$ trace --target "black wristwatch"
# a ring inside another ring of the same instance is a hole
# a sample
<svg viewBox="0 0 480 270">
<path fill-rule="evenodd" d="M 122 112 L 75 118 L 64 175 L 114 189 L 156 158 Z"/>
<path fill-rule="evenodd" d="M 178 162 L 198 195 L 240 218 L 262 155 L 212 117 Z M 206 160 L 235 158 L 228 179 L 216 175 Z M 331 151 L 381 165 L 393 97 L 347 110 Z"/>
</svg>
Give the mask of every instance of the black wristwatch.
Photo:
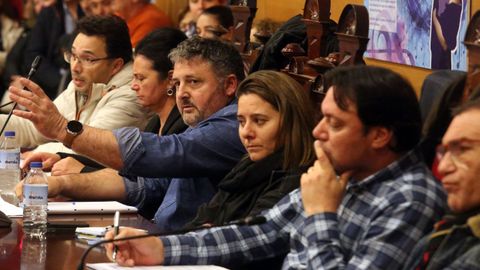
<svg viewBox="0 0 480 270">
<path fill-rule="evenodd" d="M 74 120 L 67 122 L 66 131 L 66 137 L 64 143 L 63 143 L 65 147 L 71 148 L 71 146 L 75 137 L 82 133 L 83 129 L 83 125 L 81 122 Z"/>
</svg>

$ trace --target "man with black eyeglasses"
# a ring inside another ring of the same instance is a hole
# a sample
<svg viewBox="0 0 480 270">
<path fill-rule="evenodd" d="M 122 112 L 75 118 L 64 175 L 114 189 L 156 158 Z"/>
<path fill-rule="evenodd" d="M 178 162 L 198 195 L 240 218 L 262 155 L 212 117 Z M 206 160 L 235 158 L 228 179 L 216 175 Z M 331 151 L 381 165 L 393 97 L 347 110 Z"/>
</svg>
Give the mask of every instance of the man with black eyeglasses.
<svg viewBox="0 0 480 270">
<path fill-rule="evenodd" d="M 454 117 L 442 140 L 442 144 L 437 149 L 437 156 L 439 160 L 438 170 L 442 177 L 442 184 L 448 195 L 448 205 L 451 212 L 436 224 L 434 232 L 420 241 L 410 256 L 409 260 L 404 269 L 480 269 L 480 158 L 480 99 L 476 98 L 469 101 L 454 111 Z"/>
<path fill-rule="evenodd" d="M 143 128 L 148 120 L 148 113 L 137 101 L 135 92 L 130 90 L 130 84 L 133 77 L 132 64 L 132 49 L 127 25 L 122 19 L 116 16 L 89 16 L 80 20 L 77 26 L 77 34 L 69 51 L 65 52 L 65 61 L 70 64 L 72 79 L 67 88 L 53 101 L 60 113 L 68 120 L 75 120 L 87 125 L 108 130 L 128 126 Z M 30 121 L 13 115 L 5 130 L 15 130 L 18 144 L 22 147 L 37 147 L 35 151 L 55 153 L 60 152 L 73 152 L 59 142 L 45 144 L 50 140 L 41 135 Z M 6 116 L 0 116 L 0 122 L 5 121 Z"/>
</svg>

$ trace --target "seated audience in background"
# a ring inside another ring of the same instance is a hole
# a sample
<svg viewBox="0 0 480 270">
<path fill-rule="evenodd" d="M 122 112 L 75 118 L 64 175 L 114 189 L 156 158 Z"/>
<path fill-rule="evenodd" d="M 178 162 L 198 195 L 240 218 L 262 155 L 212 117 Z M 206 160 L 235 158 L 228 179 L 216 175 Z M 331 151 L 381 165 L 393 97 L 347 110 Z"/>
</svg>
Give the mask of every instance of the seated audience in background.
<svg viewBox="0 0 480 270">
<path fill-rule="evenodd" d="M 136 48 L 133 66 L 133 79 L 131 85 L 132 90 L 137 94 L 138 102 L 144 107 L 155 113 L 148 123 L 144 130 L 146 132 L 151 132 L 161 135 L 177 134 L 182 132 L 187 128 L 182 119 L 175 102 L 175 95 L 171 79 L 171 71 L 173 68 L 173 64 L 168 57 L 170 50 L 174 48 L 187 37 L 179 30 L 171 28 L 162 28 L 153 31 L 140 41 Z M 56 154 L 51 153 L 48 162 L 43 163 L 43 169 L 51 169 L 51 175 L 55 176 L 68 174 L 90 172 L 103 168 L 103 166 L 85 157 L 78 155 L 60 152 Z M 47 157 L 48 153 L 42 153 L 41 156 Z"/>
<path fill-rule="evenodd" d="M 302 15 L 296 15 L 289 19 L 280 26 L 272 35 L 266 43 L 255 61 L 251 66 L 250 73 L 259 70 L 270 69 L 279 70 L 284 68 L 289 64 L 289 59 L 282 54 L 282 50 L 289 43 L 299 43 L 306 52 L 308 48 L 308 42 L 306 28 Z M 337 37 L 335 33 L 337 30 L 337 25 L 333 20 L 329 20 L 328 26 L 325 30 L 327 34 L 325 40 L 326 46 L 324 46 L 324 51 L 320 52 L 320 55 L 327 55 L 332 52 L 339 52 Z"/>
<path fill-rule="evenodd" d="M 1 36 L 10 40 L 2 40 L 4 44 L 5 55 L 0 58 L 3 64 L 1 68 L 0 76 L 0 104 L 5 105 L 0 108 L 0 113 L 8 113 L 14 105 L 8 105 L 9 101 L 7 90 L 11 83 L 15 81 L 20 76 L 27 75 L 29 70 L 24 70 L 29 67 L 24 67 L 25 52 L 33 24 L 34 18 L 41 10 L 33 7 L 33 0 L 29 0 L 25 2 L 22 10 L 23 14 L 18 15 L 17 23 L 1 22 L 2 28 L 5 28 L 6 34 Z M 9 4 L 9 0 L 2 0 L 4 2 Z"/>
<path fill-rule="evenodd" d="M 36 18 L 42 9 L 53 5 L 58 1 L 56 0 L 22 0 L 23 3 L 22 16 L 26 23 L 27 27 L 32 28 L 36 22 Z"/>
<path fill-rule="evenodd" d="M 196 22 L 196 34 L 201 37 L 206 38 L 219 38 L 230 42 L 233 40 L 233 36 L 234 18 L 231 9 L 227 6 L 213 6 L 203 11 L 198 18 Z"/>
<path fill-rule="evenodd" d="M 90 1 L 89 5 L 92 13 L 94 15 L 108 15 L 113 14 L 112 7 L 112 0 L 88 0 Z"/>
<path fill-rule="evenodd" d="M 431 230 L 433 222 L 443 214 L 445 207 L 445 194 L 439 183 L 433 177 L 414 149 L 420 137 L 421 119 L 417 98 L 411 86 L 400 76 L 386 69 L 364 66 L 335 69 L 326 75 L 328 91 L 321 107 L 323 118 L 314 129 L 316 161 L 301 178 L 301 188 L 290 193 L 271 209 L 262 213 L 266 219 L 266 223 L 250 226 L 240 226 L 234 225 L 197 231 L 187 234 L 117 242 L 118 250 L 116 261 L 121 265 L 166 264 L 212 264 L 238 267 L 240 264 L 286 254 L 283 269 L 354 269 L 360 266 L 364 269 L 397 269 L 402 266 L 409 252 L 419 238 Z M 136 229 L 122 228 L 117 238 L 143 234 Z M 108 244 L 106 253 L 111 257 L 113 245 Z M 108 232 L 106 239 L 113 238 L 113 232 Z"/>
<path fill-rule="evenodd" d="M 89 6 L 90 0 L 79 0 L 79 3 L 86 17 L 87 16 L 94 15 L 91 13 L 90 4 Z"/>
<path fill-rule="evenodd" d="M 79 0 L 57 0 L 54 4 L 42 8 L 36 20 L 36 22 L 30 34 L 29 41 L 25 49 L 24 70 L 28 71 L 33 60 L 38 56 L 42 56 L 42 61 L 35 74 L 32 78 L 35 81 L 41 86 L 49 97 L 53 99 L 64 89 L 70 78 L 68 66 L 63 57 L 64 50 L 70 46 L 76 23 L 84 14 L 79 4 Z M 25 74 L 17 74 L 22 76 Z"/>
<path fill-rule="evenodd" d="M 9 0 L 0 0 L 0 74 L 3 73 L 6 63 L 7 55 L 14 45 L 17 40 L 23 32 L 24 30 L 21 24 L 21 18 L 14 8 Z M 3 88 L 0 91 L 0 97 L 3 96 Z"/>
<path fill-rule="evenodd" d="M 237 116 L 239 123 L 239 134 L 248 156 L 241 160 L 225 177 L 218 185 L 219 190 L 209 203 L 200 206 L 196 218 L 186 226 L 195 227 L 205 224 L 209 225 L 219 225 L 251 215 L 258 215 L 261 211 L 270 208 L 284 196 L 299 186 L 299 176 L 312 164 L 314 159 L 312 130 L 314 125 L 313 108 L 307 94 L 298 83 L 286 75 L 272 71 L 261 71 L 247 77 L 237 88 L 238 106 Z"/>
<path fill-rule="evenodd" d="M 93 15 L 100 15 L 104 16 L 106 15 L 110 15 L 113 13 L 111 5 L 112 0 L 89 0 L 87 1 L 89 12 Z"/>
<path fill-rule="evenodd" d="M 70 64 L 71 73 L 73 78 L 64 92 L 51 103 L 51 110 L 57 112 L 63 119 L 76 120 L 94 127 L 110 130 L 116 128 L 127 126 L 145 127 L 148 120 L 148 114 L 137 101 L 135 94 L 130 88 L 130 83 L 132 79 L 132 50 L 126 24 L 121 18 L 115 16 L 101 17 L 94 17 L 88 16 L 78 22 L 78 33 L 75 38 L 70 51 L 65 54 L 65 58 Z M 59 151 L 70 152 L 72 151 L 60 143 L 44 144 L 52 140 L 41 135 L 29 121 L 13 115 L 7 126 L 6 130 L 15 130 L 17 143 L 22 147 L 34 147 L 40 145 L 36 151 L 55 153 Z M 0 122 L 4 122 L 7 116 L 0 114 Z M 50 112 L 46 112 L 45 116 L 49 116 Z"/>
<path fill-rule="evenodd" d="M 178 17 L 179 21 L 178 24 L 178 28 L 188 36 L 189 38 L 194 36 L 196 31 L 195 27 L 195 23 L 196 19 L 192 12 L 188 11 L 188 5 L 184 10 L 180 12 Z"/>
<path fill-rule="evenodd" d="M 443 138 L 441 145 L 436 149 L 439 160 L 438 170 L 442 178 L 442 183 L 448 195 L 448 205 L 451 212 L 435 225 L 435 229 L 432 234 L 422 238 L 412 252 L 404 269 L 480 269 L 480 182 L 478 178 L 480 171 L 480 160 L 478 156 L 480 148 L 480 98 L 476 98 L 468 101 L 454 111 L 454 117 Z"/>
<path fill-rule="evenodd" d="M 188 7 L 190 12 L 192 12 L 196 18 L 206 9 L 214 6 L 221 5 L 227 5 L 229 1 L 225 0 L 189 0 Z"/>
<path fill-rule="evenodd" d="M 130 33 L 132 46 L 134 49 L 139 41 L 154 29 L 162 27 L 172 26 L 170 18 L 162 11 L 148 0 L 112 0 L 111 8 L 114 13 L 124 19 L 127 23 Z"/>
<path fill-rule="evenodd" d="M 184 31 L 189 38 L 196 34 L 195 25 L 197 19 L 204 10 L 211 7 L 219 5 L 227 5 L 228 0 L 189 0 L 188 4 L 185 8 L 179 15 L 179 26 L 180 30 Z"/>
<path fill-rule="evenodd" d="M 16 87 L 10 87 L 10 97 L 27 108 L 30 112 L 15 110 L 14 114 L 31 120 L 40 132 L 45 136 L 68 144 L 72 143 L 72 149 L 114 169 L 118 169 L 123 177 L 107 169 L 87 174 L 79 174 L 49 178 L 49 196 L 61 194 L 73 198 L 115 200 L 137 206 L 142 214 L 150 218 L 155 214 L 155 220 L 160 229 L 168 230 L 182 227 L 195 217 L 198 206 L 209 201 L 215 192 L 217 184 L 233 167 L 246 152 L 238 136 L 237 106 L 235 91 L 239 81 L 243 80 L 242 60 L 237 50 L 231 45 L 217 40 L 194 38 L 184 41 L 170 53 L 170 58 L 174 63 L 172 79 L 176 89 L 176 102 L 183 120 L 189 127 L 184 133 L 165 136 L 142 132 L 135 128 L 124 128 L 112 131 L 95 128 L 72 121 L 68 122 L 58 111 L 37 85 L 23 78 L 22 83 L 33 92 L 24 91 Z M 78 128 L 75 136 L 68 135 L 66 129 L 74 125 Z M 28 164 L 33 158 L 28 158 L 24 161 Z M 41 155 L 34 158 L 43 160 Z"/>
<path fill-rule="evenodd" d="M 280 23 L 272 20 L 270 19 L 263 19 L 255 22 L 252 27 L 250 35 L 250 40 L 254 47 L 260 46 L 265 44 L 273 34 L 274 33 L 276 32 L 280 25 Z"/>
</svg>

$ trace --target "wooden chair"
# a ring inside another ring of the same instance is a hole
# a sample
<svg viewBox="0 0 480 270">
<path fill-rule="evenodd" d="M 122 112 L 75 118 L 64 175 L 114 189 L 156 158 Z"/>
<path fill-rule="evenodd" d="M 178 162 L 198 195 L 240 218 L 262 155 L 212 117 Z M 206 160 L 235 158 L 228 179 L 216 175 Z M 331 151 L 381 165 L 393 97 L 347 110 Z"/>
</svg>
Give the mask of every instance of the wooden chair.
<svg viewBox="0 0 480 270">
<path fill-rule="evenodd" d="M 323 75 L 328 70 L 340 66 L 344 66 L 360 64 L 366 64 L 363 60 L 363 55 L 366 49 L 368 41 L 369 21 L 368 11 L 364 6 L 358 5 L 347 5 L 344 9 L 341 15 L 336 34 L 339 44 L 339 51 L 328 55 L 324 55 L 322 50 L 325 46 L 326 26 L 325 22 L 329 20 L 329 15 L 330 1 L 321 1 L 317 0 L 311 1 L 306 0 L 304 15 L 304 21 L 307 27 L 308 43 L 308 52 L 306 56 L 299 51 L 286 50 L 285 52 L 293 55 L 289 64 L 285 71 L 303 85 L 304 89 L 309 92 L 314 103 L 321 103 L 325 93 Z"/>
<path fill-rule="evenodd" d="M 234 19 L 234 24 L 233 43 L 237 49 L 241 54 L 244 61 L 244 67 L 246 72 L 248 72 L 251 66 L 255 61 L 259 54 L 258 50 L 250 48 L 250 34 L 252 26 L 253 21 L 257 10 L 256 5 L 256 1 L 238 0 L 240 1 L 233 1 L 230 7 L 232 11 Z"/>
<path fill-rule="evenodd" d="M 314 81 L 317 74 L 316 70 L 307 65 L 307 62 L 321 56 L 326 56 L 326 44 L 325 40 L 327 36 L 330 23 L 330 14 L 331 0 L 307 0 L 304 6 L 303 21 L 306 25 L 308 46 L 306 54 L 298 44 L 288 44 L 282 51 L 285 57 L 289 58 L 289 63 L 284 72 L 286 72 L 300 83 L 308 91 L 310 90 L 311 86 Z"/>
<path fill-rule="evenodd" d="M 250 40 L 250 34 L 252 26 L 253 21 L 255 17 L 257 9 L 256 5 L 256 1 L 236 0 L 238 1 L 232 1 L 230 7 L 232 11 L 234 19 L 234 39 L 233 41 L 235 45 L 242 54 L 248 51 L 248 47 Z"/>
<path fill-rule="evenodd" d="M 474 88 L 480 86 L 480 11 L 477 11 L 472 18 L 469 24 L 464 42 L 467 48 L 468 52 L 468 72 L 466 84 L 463 98 L 464 102 L 470 95 L 473 92 Z"/>
</svg>

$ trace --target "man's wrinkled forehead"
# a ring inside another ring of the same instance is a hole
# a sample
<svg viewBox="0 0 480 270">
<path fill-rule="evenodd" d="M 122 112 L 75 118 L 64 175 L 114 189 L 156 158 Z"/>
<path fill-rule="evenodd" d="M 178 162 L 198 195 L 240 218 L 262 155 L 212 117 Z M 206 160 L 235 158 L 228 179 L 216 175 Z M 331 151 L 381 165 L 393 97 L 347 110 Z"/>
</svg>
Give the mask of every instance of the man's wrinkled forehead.
<svg viewBox="0 0 480 270">
<path fill-rule="evenodd" d="M 474 141 L 480 139 L 480 109 L 472 108 L 461 113 L 455 116 L 452 120 L 443 138 L 442 139 L 442 143 L 446 144 L 457 141 Z"/>
<path fill-rule="evenodd" d="M 203 77 L 210 73 L 216 74 L 210 62 L 200 57 L 194 57 L 188 59 L 180 58 L 175 61 L 174 66 L 172 77 L 173 79 L 177 79 L 188 77 Z"/>
</svg>

